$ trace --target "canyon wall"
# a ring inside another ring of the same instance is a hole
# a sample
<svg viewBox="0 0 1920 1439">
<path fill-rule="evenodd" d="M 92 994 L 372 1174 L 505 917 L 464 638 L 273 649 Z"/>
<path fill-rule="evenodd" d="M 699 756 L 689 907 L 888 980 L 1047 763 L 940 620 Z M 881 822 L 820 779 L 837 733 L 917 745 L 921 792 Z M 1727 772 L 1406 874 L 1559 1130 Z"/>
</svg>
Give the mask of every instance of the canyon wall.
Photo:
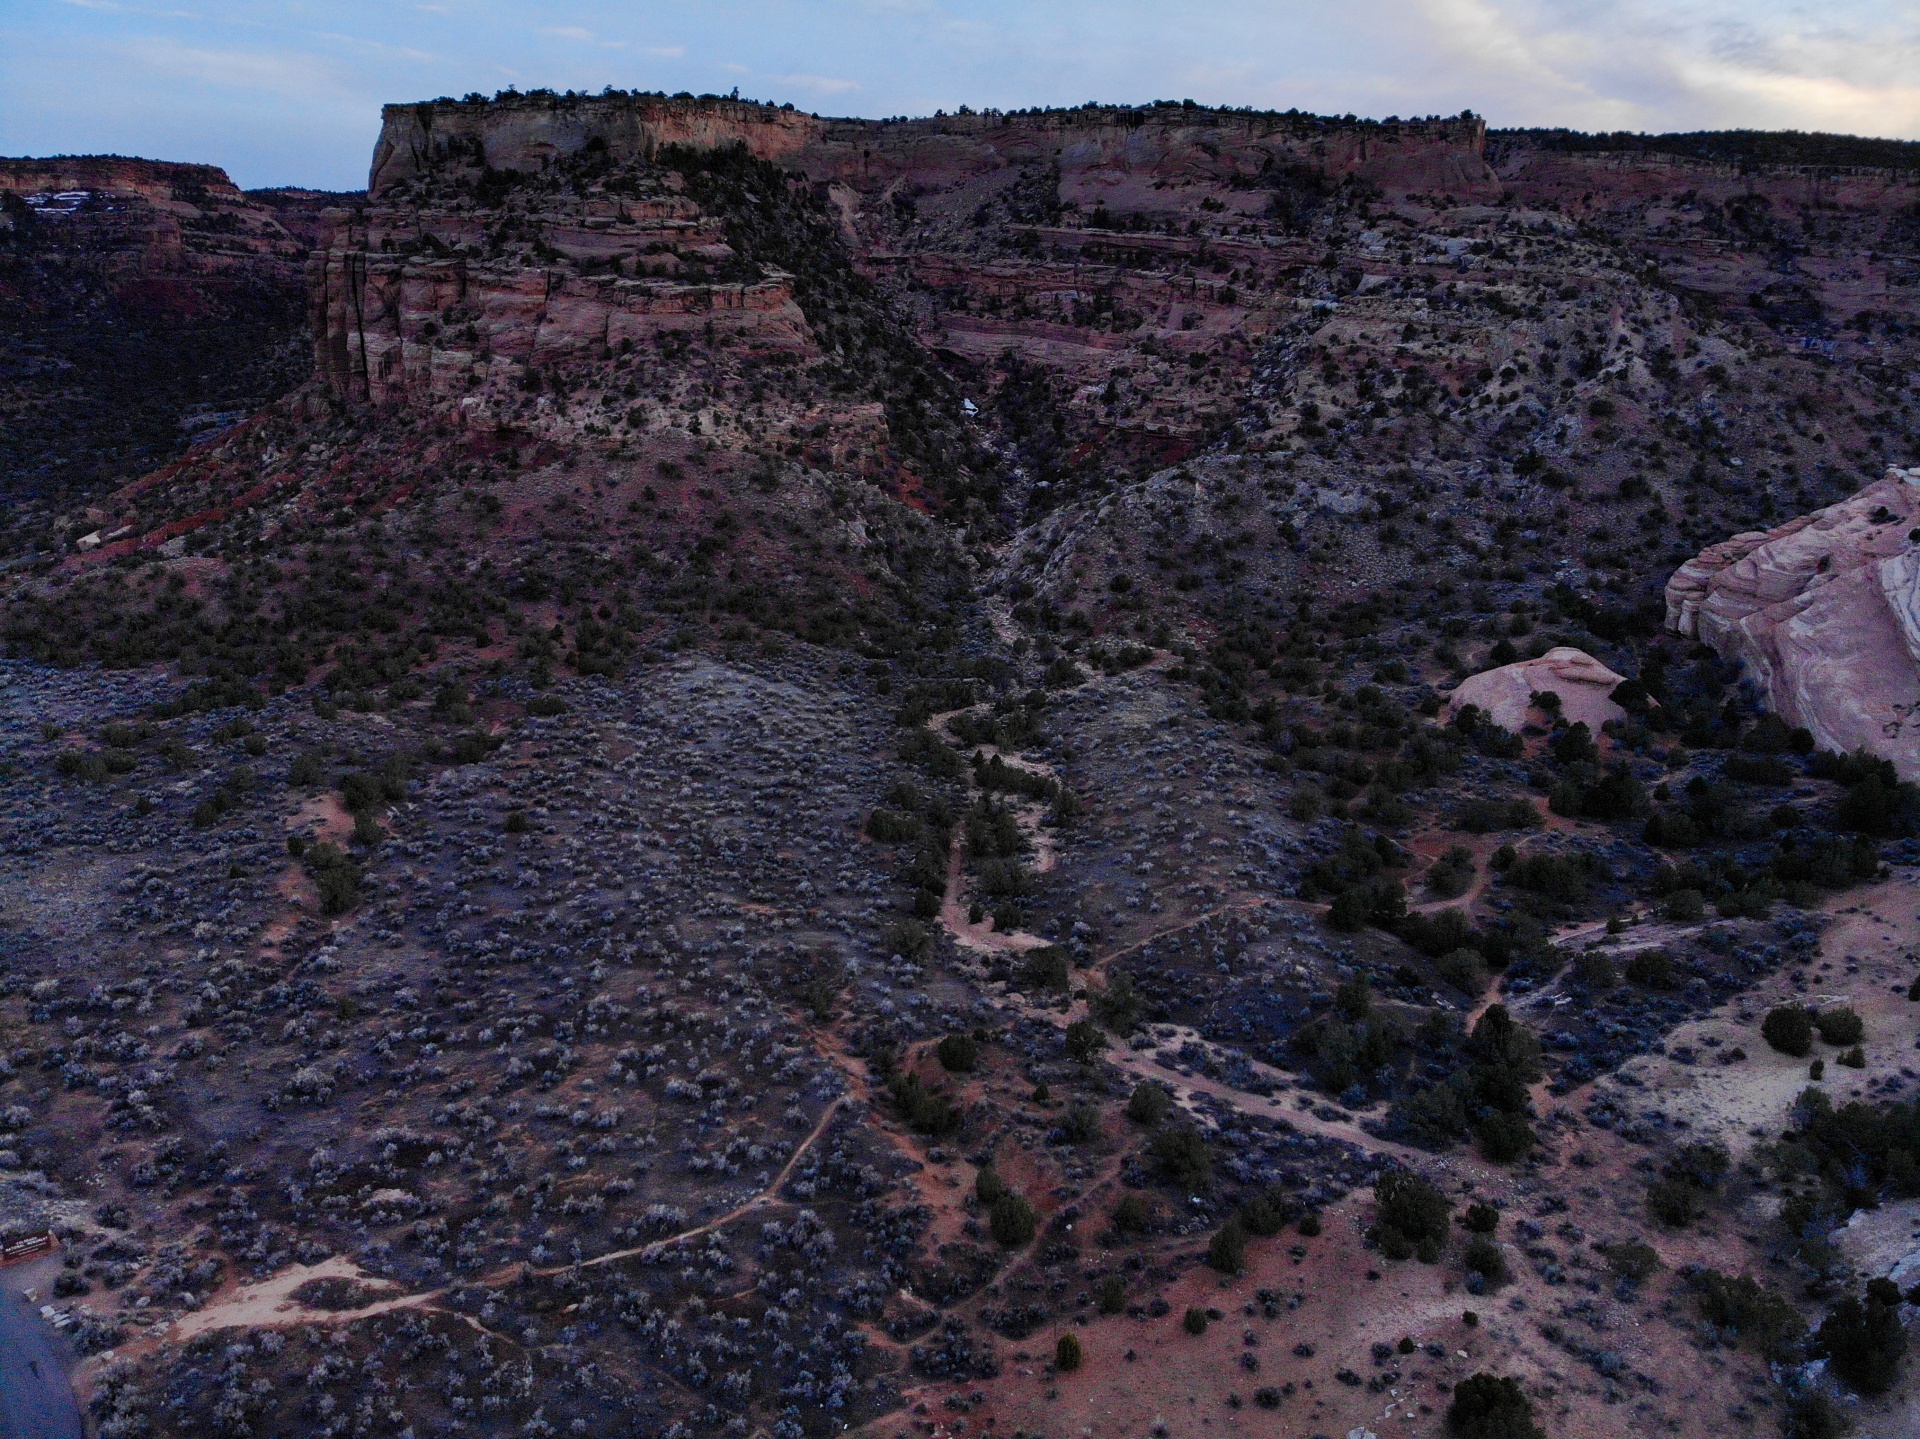
<svg viewBox="0 0 1920 1439">
<path fill-rule="evenodd" d="M 1771 708 L 1792 724 L 1808 727 L 1820 747 L 1845 753 L 1863 749 L 1892 761 L 1904 779 L 1920 779 L 1920 469 L 1896 470 L 1845 500 L 1765 532 L 1745 532 L 1711 547 L 1676 571 L 1666 588 L 1667 626 L 1677 633 L 1698 638 L 1724 657 L 1737 660 L 1764 690 Z"/>
</svg>

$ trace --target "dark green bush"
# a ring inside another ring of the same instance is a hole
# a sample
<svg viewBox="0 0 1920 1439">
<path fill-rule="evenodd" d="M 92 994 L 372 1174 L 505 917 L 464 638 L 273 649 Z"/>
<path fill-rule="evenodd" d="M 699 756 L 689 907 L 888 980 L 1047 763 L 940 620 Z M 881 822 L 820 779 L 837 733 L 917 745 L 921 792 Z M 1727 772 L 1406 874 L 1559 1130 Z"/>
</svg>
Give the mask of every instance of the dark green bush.
<svg viewBox="0 0 1920 1439">
<path fill-rule="evenodd" d="M 980 1044 L 971 1034 L 956 1033 L 944 1037 L 936 1047 L 937 1058 L 944 1069 L 951 1073 L 971 1072 L 976 1067 L 980 1052 Z"/>
<path fill-rule="evenodd" d="M 1850 1006 L 1840 1006 L 1815 1013 L 1813 1022 L 1824 1042 L 1832 1046 L 1843 1047 L 1858 1044 L 1864 1036 L 1864 1025 L 1859 1015 Z"/>
<path fill-rule="evenodd" d="M 1658 1254 L 1651 1246 L 1639 1241 L 1619 1241 L 1606 1245 L 1603 1251 L 1615 1275 L 1634 1284 L 1643 1283 L 1662 1266 Z"/>
<path fill-rule="evenodd" d="M 1064 993 L 1070 982 L 1069 962 L 1065 950 L 1055 946 L 1043 946 L 1029 952 L 1023 969 L 1022 980 L 1024 987 L 1031 989 L 1046 989 Z"/>
<path fill-rule="evenodd" d="M 1208 1327 L 1208 1317 L 1204 1309 L 1197 1307 L 1188 1307 L 1183 1317 L 1183 1326 L 1188 1335 L 1199 1336 L 1204 1335 Z"/>
<path fill-rule="evenodd" d="M 357 903 L 362 876 L 359 866 L 335 844 L 325 841 L 309 845 L 302 856 L 303 866 L 316 885 L 324 914 L 333 915 L 345 913 Z"/>
<path fill-rule="evenodd" d="M 1206 1188 L 1211 1180 L 1211 1149 L 1195 1129 L 1182 1125 L 1174 1125 L 1159 1129 L 1148 1142 L 1147 1151 L 1157 1171 L 1165 1180 L 1195 1192 Z"/>
<path fill-rule="evenodd" d="M 1467 1271 L 1480 1274 L 1489 1284 L 1497 1285 L 1507 1280 L 1508 1272 L 1503 1249 L 1487 1235 L 1477 1233 L 1467 1243 L 1462 1253 L 1462 1263 Z"/>
<path fill-rule="evenodd" d="M 1811 1051 L 1814 1028 L 1813 1018 L 1804 1005 L 1789 1004 L 1772 1008 L 1763 1019 L 1762 1036 L 1774 1050 L 1796 1057 L 1804 1057 Z"/>
<path fill-rule="evenodd" d="M 1078 1062 L 1087 1063 L 1098 1057 L 1107 1044 L 1107 1036 L 1098 1025 L 1089 1020 L 1077 1020 L 1067 1026 L 1064 1037 L 1065 1049 L 1068 1057 Z"/>
<path fill-rule="evenodd" d="M 1534 1422 L 1531 1405 L 1516 1381 L 1482 1372 L 1457 1385 L 1447 1416 L 1448 1430 L 1460 1439 L 1546 1439 Z"/>
<path fill-rule="evenodd" d="M 1215 1234 L 1209 1246 L 1207 1261 L 1210 1267 L 1223 1274 L 1238 1275 L 1245 1264 L 1246 1233 L 1238 1217 L 1233 1217 Z"/>
<path fill-rule="evenodd" d="M 1173 1101 L 1164 1088 L 1151 1081 L 1143 1081 L 1135 1087 L 1130 1096 L 1126 1110 L 1127 1117 L 1136 1123 L 1150 1126 L 1159 1123 L 1172 1109 Z"/>
<path fill-rule="evenodd" d="M 992 1165 L 988 1164 L 981 1167 L 977 1172 L 975 1188 L 976 1197 L 982 1205 L 990 1206 L 1008 1191 L 1006 1185 Z"/>
<path fill-rule="evenodd" d="M 1624 968 L 1624 975 L 1629 982 L 1650 988 L 1663 989 L 1673 988 L 1674 976 L 1671 958 L 1665 950 L 1656 948 L 1639 951 L 1628 958 Z"/>
<path fill-rule="evenodd" d="M 1292 1217 L 1295 1208 L 1281 1191 L 1274 1189 L 1255 1194 L 1243 1200 L 1238 1213 L 1240 1222 L 1247 1233 L 1261 1237 L 1271 1237 L 1281 1232 Z"/>
<path fill-rule="evenodd" d="M 1788 1299 L 1749 1276 L 1731 1277 L 1712 1270 L 1700 1270 L 1688 1279 L 1704 1319 L 1738 1337 L 1741 1343 L 1770 1360 L 1783 1360 L 1793 1356 L 1806 1332 L 1806 1325 Z"/>
<path fill-rule="evenodd" d="M 1036 1229 L 1036 1217 L 1031 1206 L 1023 1197 L 1007 1191 L 994 1201 L 989 1208 L 989 1226 L 994 1239 L 1003 1246 L 1011 1248 L 1025 1245 L 1033 1239 Z"/>
<path fill-rule="evenodd" d="M 1057 1340 L 1054 1363 L 1057 1370 L 1063 1373 L 1070 1373 L 1079 1369 L 1083 1361 L 1082 1347 L 1077 1337 L 1071 1334 L 1062 1334 Z"/>
<path fill-rule="evenodd" d="M 1439 1189 L 1408 1170 L 1389 1170 L 1375 1185 L 1376 1219 L 1368 1234 L 1388 1258 L 1401 1259 L 1417 1253 L 1426 1263 L 1436 1261 L 1448 1238 L 1452 1207 Z"/>
<path fill-rule="evenodd" d="M 1815 1335 L 1814 1348 L 1827 1356 L 1834 1372 L 1853 1388 L 1869 1396 L 1882 1393 L 1892 1386 L 1907 1345 L 1898 1310 L 1900 1294 L 1890 1281 L 1876 1280 L 1869 1284 L 1865 1299 L 1844 1298 L 1831 1310 Z"/>
<path fill-rule="evenodd" d="M 1475 1128 L 1481 1154 L 1491 1163 L 1506 1164 L 1517 1162 L 1531 1152 L 1537 1141 L 1533 1129 L 1523 1114 L 1495 1111 L 1485 1116 Z"/>
<path fill-rule="evenodd" d="M 947 1134 L 959 1129 L 960 1119 L 958 1111 L 942 1096 L 927 1089 L 916 1074 L 900 1070 L 888 1078 L 888 1088 L 903 1118 L 913 1130 L 931 1136 Z"/>
</svg>

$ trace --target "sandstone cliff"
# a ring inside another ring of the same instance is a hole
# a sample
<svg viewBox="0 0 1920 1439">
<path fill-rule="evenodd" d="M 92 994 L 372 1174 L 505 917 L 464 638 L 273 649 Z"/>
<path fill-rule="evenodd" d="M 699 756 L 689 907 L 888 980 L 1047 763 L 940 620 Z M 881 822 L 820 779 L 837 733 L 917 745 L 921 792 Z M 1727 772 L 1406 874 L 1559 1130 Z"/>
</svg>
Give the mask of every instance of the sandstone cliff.
<svg viewBox="0 0 1920 1439">
<path fill-rule="evenodd" d="M 1765 532 L 1746 532 L 1711 547 L 1676 571 L 1666 588 L 1667 625 L 1680 634 L 1694 636 L 1746 667 L 1782 718 L 1810 729 L 1820 747 L 1846 752 L 1862 748 L 1891 760 L 1905 779 L 1920 778 L 1920 504 L 1920 469 L 1896 470 L 1845 500 Z"/>
</svg>

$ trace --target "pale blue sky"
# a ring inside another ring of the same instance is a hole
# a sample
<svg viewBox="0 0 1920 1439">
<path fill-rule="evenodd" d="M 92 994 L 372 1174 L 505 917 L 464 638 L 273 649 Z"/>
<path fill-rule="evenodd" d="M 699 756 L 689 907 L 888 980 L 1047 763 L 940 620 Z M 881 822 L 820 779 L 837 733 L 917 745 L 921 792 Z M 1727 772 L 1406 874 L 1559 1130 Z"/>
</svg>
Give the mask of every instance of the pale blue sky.
<svg viewBox="0 0 1920 1439">
<path fill-rule="evenodd" d="M 0 5 L 0 155 L 109 152 L 222 164 L 243 186 L 289 183 L 353 189 L 363 184 L 382 102 L 518 87 L 730 91 L 836 115 L 924 114 L 942 108 L 1175 99 L 1382 116 L 1479 111 L 1497 125 L 1564 124 L 1588 129 L 1805 128 L 1920 139 L 1920 0 L 1840 0 L 1820 5 L 1761 0 L 1085 0 L 586 0 L 567 5 L 488 0 L 4 0 Z"/>
</svg>

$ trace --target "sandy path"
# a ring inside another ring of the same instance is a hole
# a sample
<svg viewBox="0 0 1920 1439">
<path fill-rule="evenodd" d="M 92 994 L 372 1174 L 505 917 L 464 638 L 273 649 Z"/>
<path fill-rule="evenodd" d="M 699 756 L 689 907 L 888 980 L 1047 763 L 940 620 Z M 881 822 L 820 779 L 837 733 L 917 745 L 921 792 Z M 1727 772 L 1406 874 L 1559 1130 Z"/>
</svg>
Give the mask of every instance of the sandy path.
<svg viewBox="0 0 1920 1439">
<path fill-rule="evenodd" d="M 369 1274 L 346 1256 L 335 1256 L 314 1265 L 293 1265 L 270 1278 L 229 1291 L 219 1302 L 186 1315 L 152 1336 L 186 1340 L 213 1330 L 240 1327 L 273 1327 L 304 1323 L 347 1323 L 402 1309 L 427 1309 L 448 1314 L 485 1333 L 492 1333 L 465 1313 L 444 1307 L 439 1301 L 453 1288 L 502 1283 L 522 1271 L 519 1265 L 506 1266 L 487 1275 L 433 1290 L 395 1295 L 349 1309 L 315 1309 L 294 1298 L 294 1292 L 312 1280 L 338 1278 L 376 1289 L 398 1288 L 397 1282 Z M 844 1095 L 829 1104 L 814 1127 L 769 1186 L 726 1213 L 701 1225 L 630 1248 L 606 1253 L 587 1260 L 531 1270 L 534 1275 L 551 1276 L 579 1268 L 590 1268 L 634 1257 L 650 1257 L 675 1244 L 721 1228 L 762 1207 L 779 1202 L 778 1195 L 801 1160 L 822 1135 L 847 1101 Z"/>
</svg>

